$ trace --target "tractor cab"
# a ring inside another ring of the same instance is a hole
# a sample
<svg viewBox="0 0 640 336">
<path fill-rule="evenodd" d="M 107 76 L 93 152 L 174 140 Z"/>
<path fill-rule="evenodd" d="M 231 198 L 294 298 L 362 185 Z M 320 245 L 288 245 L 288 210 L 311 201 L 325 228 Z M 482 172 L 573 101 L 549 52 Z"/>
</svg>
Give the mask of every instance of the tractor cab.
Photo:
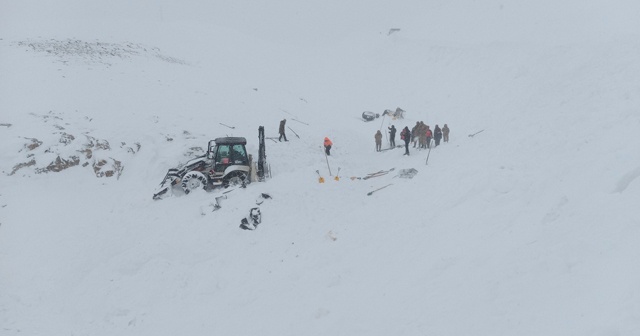
<svg viewBox="0 0 640 336">
<path fill-rule="evenodd" d="M 243 137 L 224 137 L 209 141 L 206 157 L 209 162 L 209 180 L 212 186 L 222 185 L 226 187 L 232 184 L 245 184 L 250 182 L 251 166 L 251 158 L 247 155 L 246 146 L 246 139 Z"/>
<path fill-rule="evenodd" d="M 219 138 L 209 141 L 207 156 L 208 159 L 212 160 L 213 170 L 218 173 L 222 173 L 229 167 L 234 165 L 249 166 L 249 160 L 246 149 L 246 139 L 242 137 L 228 137 L 224 138 Z"/>
</svg>

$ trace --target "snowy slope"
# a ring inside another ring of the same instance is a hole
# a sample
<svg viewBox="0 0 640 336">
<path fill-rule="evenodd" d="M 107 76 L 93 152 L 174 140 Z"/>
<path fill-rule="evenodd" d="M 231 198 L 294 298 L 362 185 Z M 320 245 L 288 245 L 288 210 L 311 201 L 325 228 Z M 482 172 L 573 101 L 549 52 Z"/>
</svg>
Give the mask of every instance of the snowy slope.
<svg viewBox="0 0 640 336">
<path fill-rule="evenodd" d="M 640 199 L 640 142 L 635 141 L 640 124 L 639 4 L 632 1 L 541 1 L 526 3 L 491 1 L 360 1 L 317 3 L 235 1 L 224 3 L 162 1 L 130 3 L 3 1 L 0 16 L 0 256 L 0 335 L 589 335 L 635 335 L 640 329 L 639 215 L 636 209 Z M 199 192 L 152 202 L 151 196 L 167 169 L 202 153 L 208 140 L 221 136 L 245 136 L 252 155 L 257 156 L 257 127 L 263 124 L 269 137 L 277 136 L 277 124 L 283 117 L 300 138 L 288 131 L 289 143 L 266 142 L 273 178 L 230 193 L 219 211 L 211 211 L 216 193 Z M 452 127 L 451 141 L 431 151 L 426 165 L 427 152 L 414 150 L 406 157 L 401 149 L 375 153 L 374 131 L 394 124 L 399 130 L 418 121 Z M 263 191 L 274 197 L 262 204 L 263 223 L 253 232 L 237 227 Z M 400 108 L 408 111 L 404 120 L 379 119 L 365 124 L 360 112 Z M 388 168 L 419 170 L 410 181 L 391 174 L 367 180 L 349 179 Z M 320 145 L 326 135 L 335 143 L 328 167 Z M 57 157 L 76 165 L 54 173 Z M 317 169 L 328 181 L 319 185 Z M 392 184 L 369 197 L 369 191 Z M 333 181 L 339 167 L 341 180 Z"/>
</svg>

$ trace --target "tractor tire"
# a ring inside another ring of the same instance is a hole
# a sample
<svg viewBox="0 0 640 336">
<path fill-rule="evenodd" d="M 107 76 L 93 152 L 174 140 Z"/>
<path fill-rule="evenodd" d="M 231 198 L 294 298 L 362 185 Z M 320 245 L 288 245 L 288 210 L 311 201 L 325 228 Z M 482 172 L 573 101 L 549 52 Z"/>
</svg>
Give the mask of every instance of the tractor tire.
<svg viewBox="0 0 640 336">
<path fill-rule="evenodd" d="M 181 185 L 183 190 L 184 190 L 185 194 L 189 194 L 192 190 L 201 189 L 205 189 L 208 183 L 208 180 L 206 176 L 200 172 L 196 171 L 191 171 L 186 173 L 182 179 Z"/>
<path fill-rule="evenodd" d="M 234 171 L 228 174 L 223 180 L 223 187 L 226 188 L 232 186 L 236 186 L 245 187 L 250 181 L 248 174 L 246 172 L 238 170 L 239 171 Z"/>
</svg>

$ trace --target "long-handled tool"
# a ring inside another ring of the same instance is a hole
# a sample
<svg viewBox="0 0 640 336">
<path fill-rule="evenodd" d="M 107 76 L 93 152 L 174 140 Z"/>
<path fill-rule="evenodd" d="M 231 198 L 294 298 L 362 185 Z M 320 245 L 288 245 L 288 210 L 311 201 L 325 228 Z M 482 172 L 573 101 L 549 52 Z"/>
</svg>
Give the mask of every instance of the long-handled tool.
<svg viewBox="0 0 640 336">
<path fill-rule="evenodd" d="M 330 164 L 329 166 L 328 156 L 325 149 L 323 149 L 323 151 L 325 155 L 326 160 L 328 168 L 328 169 L 330 176 L 332 176 L 331 171 Z"/>
<path fill-rule="evenodd" d="M 431 149 L 433 146 L 430 141 L 429 145 L 429 149 L 425 164 L 428 165 L 428 161 L 431 150 Z"/>
<path fill-rule="evenodd" d="M 381 124 L 379 130 L 381 130 L 383 126 L 385 118 L 386 118 L 386 113 L 383 113 L 383 116 Z M 385 141 L 388 142 L 388 134 L 385 130 L 384 134 L 385 132 Z"/>
<path fill-rule="evenodd" d="M 288 126 L 287 127 L 298 137 L 296 138 L 300 138 L 300 136 L 292 129 Z"/>
<path fill-rule="evenodd" d="M 467 135 L 470 137 L 472 137 L 484 131 L 484 130 L 485 129 L 481 130 L 475 133 Z"/>
<path fill-rule="evenodd" d="M 375 192 L 385 188 L 393 184 L 389 184 L 387 185 L 386 185 L 377 189 L 374 190 L 366 194 L 369 196 L 370 196 Z"/>
</svg>

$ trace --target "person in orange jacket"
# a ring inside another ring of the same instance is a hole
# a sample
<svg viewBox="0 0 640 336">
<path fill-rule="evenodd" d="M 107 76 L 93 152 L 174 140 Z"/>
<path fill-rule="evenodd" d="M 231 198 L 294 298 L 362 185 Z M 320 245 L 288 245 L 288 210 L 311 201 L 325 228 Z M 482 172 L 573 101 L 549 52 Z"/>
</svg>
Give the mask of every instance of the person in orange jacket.
<svg viewBox="0 0 640 336">
<path fill-rule="evenodd" d="M 429 126 L 426 126 L 426 148 L 430 148 L 431 142 L 433 135 L 432 131 L 429 128 Z"/>
<path fill-rule="evenodd" d="M 327 137 L 325 137 L 324 140 L 324 144 L 325 152 L 327 156 L 330 156 L 330 150 L 333 144 L 329 138 Z"/>
</svg>

